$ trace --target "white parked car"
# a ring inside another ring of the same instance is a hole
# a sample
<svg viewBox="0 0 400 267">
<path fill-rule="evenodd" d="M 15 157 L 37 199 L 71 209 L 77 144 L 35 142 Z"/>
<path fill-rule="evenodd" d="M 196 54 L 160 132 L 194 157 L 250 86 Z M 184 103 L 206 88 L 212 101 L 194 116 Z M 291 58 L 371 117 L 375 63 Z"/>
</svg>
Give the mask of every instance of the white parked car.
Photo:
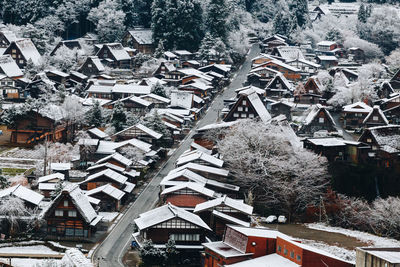
<svg viewBox="0 0 400 267">
<path fill-rule="evenodd" d="M 286 223 L 287 219 L 285 216 L 282 215 L 278 217 L 278 223 Z"/>
<path fill-rule="evenodd" d="M 269 216 L 265 219 L 266 224 L 267 223 L 273 223 L 276 219 L 277 221 L 277 217 L 275 215 L 271 215 Z"/>
</svg>

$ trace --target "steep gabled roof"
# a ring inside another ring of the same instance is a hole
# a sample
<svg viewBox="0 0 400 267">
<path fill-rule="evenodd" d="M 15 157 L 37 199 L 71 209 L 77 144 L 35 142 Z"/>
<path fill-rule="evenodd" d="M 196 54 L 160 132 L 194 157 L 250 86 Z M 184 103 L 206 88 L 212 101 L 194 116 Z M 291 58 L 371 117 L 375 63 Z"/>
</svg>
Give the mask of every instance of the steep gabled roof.
<svg viewBox="0 0 400 267">
<path fill-rule="evenodd" d="M 215 197 L 215 193 L 216 194 L 213 190 L 207 189 L 204 185 L 197 183 L 189 182 L 185 182 L 187 183 L 183 183 L 164 189 L 161 193 L 161 195 L 165 195 L 181 190 L 186 188 L 199 193 L 206 196 L 211 197 Z"/>
<path fill-rule="evenodd" d="M 216 167 L 220 168 L 224 165 L 224 161 L 208 154 L 198 151 L 194 150 L 196 151 L 191 151 L 180 156 L 177 161 L 175 165 L 180 166 L 184 164 L 198 160 L 201 160 L 206 162 Z"/>
<path fill-rule="evenodd" d="M 132 129 L 138 129 L 143 132 L 155 139 L 157 140 L 161 138 L 162 136 L 162 134 L 158 133 L 155 131 L 147 127 L 140 123 L 137 124 L 132 126 L 131 126 L 119 132 L 114 134 L 114 136 L 117 136 L 123 133 Z"/>
<path fill-rule="evenodd" d="M 107 156 L 97 161 L 96 164 L 98 164 L 106 162 L 110 159 L 113 159 L 121 163 L 127 167 L 132 165 L 133 163 L 132 161 L 122 155 L 118 153 L 114 153 L 114 154 Z"/>
<path fill-rule="evenodd" d="M 39 176 L 38 183 L 41 183 L 49 181 L 55 179 L 64 180 L 65 178 L 64 174 L 60 173 L 56 173 L 58 172 L 48 175 L 40 177 Z"/>
<path fill-rule="evenodd" d="M 371 117 L 372 119 L 374 115 L 375 116 L 381 117 L 382 121 L 387 125 L 389 124 L 389 122 L 384 114 L 378 105 L 375 105 L 368 115 L 366 117 L 363 122 L 363 124 L 365 124 L 369 122 L 371 122 Z"/>
<path fill-rule="evenodd" d="M 326 108 L 319 104 L 313 106 L 311 110 L 307 116 L 304 121 L 304 125 L 308 125 L 314 121 L 314 120 L 321 111 L 325 113 L 327 117 L 331 122 L 333 125 L 337 125 L 336 124 L 332 117 L 330 113 Z"/>
<path fill-rule="evenodd" d="M 89 182 L 98 178 L 99 177 L 103 176 L 107 177 L 116 182 L 120 184 L 124 184 L 128 179 L 127 177 L 120 174 L 111 169 L 107 169 L 96 173 L 89 176 L 83 181 L 80 183 L 84 183 Z"/>
<path fill-rule="evenodd" d="M 36 65 L 40 63 L 41 57 L 41 56 L 35 46 L 31 40 L 32 39 L 25 38 L 27 39 L 20 39 L 15 41 L 16 46 L 18 47 L 21 53 L 27 61 L 28 59 L 32 60 L 32 62 Z"/>
<path fill-rule="evenodd" d="M 11 78 L 16 77 L 23 76 L 23 73 L 11 56 L 11 55 L 6 54 L 8 55 L 4 55 L 0 56 L 0 73 L 4 73 L 6 76 Z"/>
<path fill-rule="evenodd" d="M 363 102 L 355 102 L 357 103 L 350 104 L 343 107 L 343 111 L 346 112 L 353 112 L 364 113 L 368 113 L 372 111 L 373 110 L 372 107 L 371 107 Z"/>
<path fill-rule="evenodd" d="M 144 45 L 149 45 L 153 44 L 152 32 L 151 29 L 136 29 L 134 30 L 130 30 L 129 33 L 139 44 Z"/>
<path fill-rule="evenodd" d="M 0 198 L 2 198 L 8 196 L 13 196 L 35 205 L 36 205 L 37 207 L 44 197 L 44 196 L 40 194 L 21 185 L 17 185 L 4 189 L 0 191 Z"/>
</svg>

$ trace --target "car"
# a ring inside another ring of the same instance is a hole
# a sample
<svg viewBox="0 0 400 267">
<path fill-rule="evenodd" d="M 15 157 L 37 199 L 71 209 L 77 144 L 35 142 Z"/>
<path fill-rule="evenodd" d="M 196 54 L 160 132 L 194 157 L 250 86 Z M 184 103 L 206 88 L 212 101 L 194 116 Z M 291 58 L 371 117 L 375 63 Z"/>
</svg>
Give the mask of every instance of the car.
<svg viewBox="0 0 400 267">
<path fill-rule="evenodd" d="M 267 217 L 264 221 L 266 223 L 272 223 L 278 218 L 274 215 L 271 215 Z"/>
<path fill-rule="evenodd" d="M 278 218 L 278 223 L 286 223 L 287 219 L 284 215 L 280 215 Z"/>
</svg>

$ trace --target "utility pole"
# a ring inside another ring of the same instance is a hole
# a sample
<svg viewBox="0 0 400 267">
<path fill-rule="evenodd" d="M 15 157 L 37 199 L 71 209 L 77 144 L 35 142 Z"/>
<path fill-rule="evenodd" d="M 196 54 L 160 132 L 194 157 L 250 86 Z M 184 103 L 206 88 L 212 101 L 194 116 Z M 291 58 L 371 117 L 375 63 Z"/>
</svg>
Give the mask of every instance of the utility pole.
<svg viewBox="0 0 400 267">
<path fill-rule="evenodd" d="M 47 153 L 48 147 L 48 137 L 46 134 L 45 143 L 45 148 L 44 163 L 44 167 L 43 176 L 47 175 L 46 174 L 47 168 L 47 155 L 48 151 Z"/>
</svg>

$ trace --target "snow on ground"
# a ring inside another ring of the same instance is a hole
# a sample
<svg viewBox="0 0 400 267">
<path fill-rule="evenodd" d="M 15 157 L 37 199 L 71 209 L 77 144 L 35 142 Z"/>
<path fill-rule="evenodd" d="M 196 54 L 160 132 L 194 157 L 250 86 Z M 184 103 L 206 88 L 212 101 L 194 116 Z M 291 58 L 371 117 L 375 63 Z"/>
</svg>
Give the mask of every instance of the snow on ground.
<svg viewBox="0 0 400 267">
<path fill-rule="evenodd" d="M 356 258 L 356 251 L 354 250 L 350 250 L 340 247 L 336 246 L 332 246 L 325 243 L 312 240 L 308 240 L 302 239 L 301 242 L 310 246 L 330 253 L 338 257 L 347 261 L 350 261 L 355 262 Z"/>
<path fill-rule="evenodd" d="M 393 239 L 378 236 L 364 232 L 353 230 L 346 229 L 338 227 L 334 227 L 321 223 L 313 223 L 309 224 L 306 224 L 306 227 L 317 230 L 339 233 L 345 235 L 356 238 L 363 242 L 370 243 L 371 245 L 369 246 L 382 247 L 400 247 L 400 241 Z"/>
<path fill-rule="evenodd" d="M 36 245 L 32 246 L 16 246 L 4 247 L 0 248 L 0 253 L 24 254 L 35 254 L 56 255 L 63 255 L 63 253 L 61 253 L 54 251 L 48 247 L 43 245 Z"/>
<path fill-rule="evenodd" d="M 15 267 L 29 267 L 48 266 L 54 266 L 54 267 L 58 266 L 62 266 L 62 262 L 61 260 L 57 260 L 51 259 L 53 260 L 43 259 L 21 258 L 11 258 L 13 259 L 5 258 L 0 258 L 0 262 L 6 263 L 11 265 Z"/>
<path fill-rule="evenodd" d="M 104 217 L 103 218 L 102 221 L 109 222 L 113 221 L 119 214 L 118 212 L 99 212 L 99 215 Z"/>
</svg>

